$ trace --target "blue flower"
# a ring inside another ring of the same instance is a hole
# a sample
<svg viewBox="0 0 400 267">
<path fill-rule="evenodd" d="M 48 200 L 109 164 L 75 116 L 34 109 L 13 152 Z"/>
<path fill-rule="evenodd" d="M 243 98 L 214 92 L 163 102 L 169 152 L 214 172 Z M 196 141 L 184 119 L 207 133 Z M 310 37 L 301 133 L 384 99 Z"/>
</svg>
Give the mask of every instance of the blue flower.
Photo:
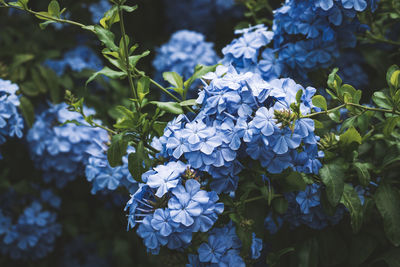
<svg viewBox="0 0 400 267">
<path fill-rule="evenodd" d="M 212 235 L 208 237 L 208 243 L 202 243 L 198 249 L 198 250 L 200 262 L 205 262 L 218 263 L 220 262 L 222 257 L 228 248 L 224 238 Z"/>
<path fill-rule="evenodd" d="M 263 243 L 261 239 L 256 237 L 255 233 L 252 233 L 252 237 L 251 252 L 251 258 L 253 259 L 257 259 L 261 256 L 261 252 L 263 248 Z"/>
<path fill-rule="evenodd" d="M 89 6 L 89 10 L 92 14 L 92 22 L 96 24 L 98 24 L 103 17 L 107 10 L 111 9 L 112 6 L 108 0 L 101 0 L 97 3 L 92 4 Z"/>
<path fill-rule="evenodd" d="M 317 184 L 313 184 L 306 187 L 305 191 L 302 191 L 298 193 L 296 197 L 296 201 L 300 206 L 301 211 L 305 214 L 311 213 L 310 212 L 310 208 L 318 206 L 320 204 L 319 187 Z"/>
<path fill-rule="evenodd" d="M 179 224 L 171 220 L 170 213 L 168 209 L 156 209 L 154 213 L 153 217 L 151 220 L 151 224 L 154 229 L 160 231 L 161 236 L 168 236 L 172 233 L 174 228 L 178 228 Z"/>
<path fill-rule="evenodd" d="M 152 219 L 151 216 L 146 216 L 138 228 L 137 232 L 140 237 L 144 239 L 144 243 L 148 249 L 154 250 L 160 247 L 160 245 L 166 245 L 168 240 L 155 229 L 152 227 L 151 222 Z"/>
</svg>

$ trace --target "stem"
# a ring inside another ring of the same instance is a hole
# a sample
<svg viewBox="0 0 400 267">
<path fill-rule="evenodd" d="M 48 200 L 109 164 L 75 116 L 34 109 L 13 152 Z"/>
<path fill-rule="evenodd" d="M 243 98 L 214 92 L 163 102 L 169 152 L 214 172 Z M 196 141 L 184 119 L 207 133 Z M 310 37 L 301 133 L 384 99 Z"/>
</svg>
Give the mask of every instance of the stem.
<svg viewBox="0 0 400 267">
<path fill-rule="evenodd" d="M 248 203 L 253 202 L 259 200 L 265 199 L 265 197 L 263 196 L 260 196 L 256 197 L 250 198 L 244 201 L 244 203 Z M 237 201 L 239 202 L 235 202 L 234 205 L 237 206 L 241 204 L 241 202 Z"/>
<path fill-rule="evenodd" d="M 365 110 L 381 112 L 387 113 L 391 113 L 396 115 L 400 115 L 400 112 L 397 111 L 392 109 L 393 110 L 386 109 L 374 108 L 368 107 L 361 105 L 353 103 L 347 103 L 346 105 L 357 107 Z"/>
<path fill-rule="evenodd" d="M 368 31 L 367 34 L 367 36 L 371 38 L 371 39 L 375 41 L 387 43 L 393 45 L 400 46 L 400 42 L 398 42 L 388 39 L 377 36 L 372 33 L 373 32 Z"/>
<path fill-rule="evenodd" d="M 134 101 L 135 103 L 136 108 L 140 113 L 140 108 L 141 108 L 138 102 L 136 102 L 139 101 L 138 95 L 134 86 L 133 80 L 132 78 L 132 74 L 130 70 L 129 55 L 129 53 L 126 41 L 126 33 L 124 24 L 123 13 L 122 9 L 121 9 L 119 3 L 118 5 L 118 9 L 120 20 L 120 26 L 122 35 L 124 51 L 127 71 L 129 84 L 134 96 L 134 97 L 137 101 Z"/>
<path fill-rule="evenodd" d="M 303 118 L 309 118 L 319 115 L 325 114 L 329 114 L 329 113 L 344 107 L 347 105 L 345 104 L 341 104 L 343 105 L 340 105 L 332 109 L 324 111 L 314 113 L 302 116 L 300 117 Z"/>
<path fill-rule="evenodd" d="M 9 5 L 10 4 L 4 4 L 2 7 L 18 9 L 18 10 L 27 11 L 27 12 L 39 17 L 54 21 L 56 22 L 65 23 L 81 27 L 81 28 L 85 27 L 85 25 L 74 21 L 58 18 L 45 15 L 41 14 L 30 9 L 25 9 L 21 7 Z"/>
</svg>

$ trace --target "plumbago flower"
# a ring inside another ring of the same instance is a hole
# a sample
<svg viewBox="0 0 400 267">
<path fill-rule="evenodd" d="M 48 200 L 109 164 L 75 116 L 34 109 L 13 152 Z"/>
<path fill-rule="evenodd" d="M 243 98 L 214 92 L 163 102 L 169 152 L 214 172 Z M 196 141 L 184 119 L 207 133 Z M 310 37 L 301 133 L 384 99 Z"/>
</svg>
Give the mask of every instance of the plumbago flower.
<svg viewBox="0 0 400 267">
<path fill-rule="evenodd" d="M 84 168 L 88 161 L 89 155 L 85 152 L 95 139 L 99 142 L 108 142 L 108 134 L 104 129 L 90 127 L 78 113 L 69 111 L 66 104 L 60 104 L 51 106 L 46 110 L 36 116 L 36 120 L 31 129 L 28 131 L 27 138 L 32 158 L 38 169 L 42 170 L 45 182 L 55 181 L 58 187 L 63 187 L 67 182 L 75 179 L 78 175 L 83 174 Z M 61 125 L 66 122 L 74 120 L 83 125 L 78 125 L 71 123 Z M 85 108 L 85 114 L 89 115 L 94 113 L 93 111 Z"/>
<path fill-rule="evenodd" d="M 18 110 L 18 106 L 20 105 L 19 97 L 15 93 L 20 89 L 16 84 L 12 84 L 11 82 L 0 79 L 0 145 L 6 142 L 6 138 L 13 137 L 22 138 L 23 134 L 24 123 L 23 119 Z M 1 152 L 0 154 L 0 160 L 2 157 Z"/>
<path fill-rule="evenodd" d="M 296 102 L 296 93 L 301 90 L 304 94 L 299 107 L 303 115 L 309 113 L 313 107 L 311 99 L 316 90 L 310 87 L 305 89 L 290 79 L 275 79 L 268 82 L 264 80 L 256 73 L 249 73 L 240 74 L 233 68 L 219 66 L 215 73 L 208 74 L 203 78 L 210 81 L 200 93 L 197 102 L 202 105 L 199 114 L 191 121 L 183 115 L 179 116 L 167 125 L 163 135 L 156 141 L 161 156 L 178 160 L 186 160 L 190 166 L 209 175 L 211 189 L 218 193 L 235 191 L 238 180 L 238 175 L 243 168 L 240 159 L 248 157 L 254 160 L 258 160 L 270 173 L 281 173 L 284 169 L 289 168 L 306 173 L 317 173 L 321 165 L 317 159 L 323 157 L 323 153 L 318 151 L 317 144 L 319 137 L 315 136 L 313 120 L 305 118 L 297 120 L 293 129 L 283 124 L 280 118 L 289 116 L 290 105 Z"/>
<path fill-rule="evenodd" d="M 134 228 L 138 224 L 137 231 L 138 235 L 143 238 L 144 243 L 150 252 L 157 255 L 161 246 L 166 246 L 170 249 L 181 249 L 187 247 L 190 243 L 192 239 L 192 234 L 196 232 L 207 232 L 213 225 L 224 209 L 223 203 L 218 202 L 219 198 L 215 192 L 208 192 L 202 189 L 196 172 L 187 165 L 179 161 L 171 161 L 164 165 L 160 165 L 142 175 L 143 183 L 139 185 L 139 189 L 132 195 L 130 200 L 127 204 L 126 209 L 129 213 L 128 218 L 128 227 Z"/>
<path fill-rule="evenodd" d="M 37 200 L 33 201 L 30 205 L 25 208 L 21 214 L 15 216 L 15 202 L 19 203 L 20 199 L 14 199 L 11 205 L 7 204 L 9 201 L 8 196 L 13 196 L 6 193 L 7 196 L 7 200 L 4 199 L 0 200 L 0 254 L 7 255 L 13 259 L 26 260 L 34 260 L 43 258 L 53 251 L 56 237 L 61 234 L 61 225 L 56 222 L 56 213 L 44 209 L 41 202 Z"/>
<path fill-rule="evenodd" d="M 108 147 L 104 139 L 94 139 L 91 145 L 87 148 L 86 153 L 89 154 L 85 169 L 85 174 L 88 181 L 94 183 L 91 191 L 92 195 L 101 190 L 107 190 L 111 191 L 116 189 L 121 186 L 125 187 L 130 193 L 134 193 L 137 189 L 137 182 L 133 178 L 128 169 L 128 157 L 124 156 L 122 160 L 123 162 L 122 166 L 111 167 L 108 161 L 106 152 L 107 152 Z M 134 148 L 129 148 L 127 152 L 134 152 Z"/>
<path fill-rule="evenodd" d="M 234 65 L 238 71 L 243 72 L 251 71 L 260 73 L 267 81 L 281 76 L 307 79 L 307 73 L 316 69 L 331 66 L 339 56 L 342 49 L 356 46 L 356 33 L 362 30 L 362 26 L 357 18 L 357 13 L 365 11 L 369 7 L 373 12 L 378 1 L 356 0 L 287 0 L 282 7 L 274 11 L 274 17 L 272 31 L 268 31 L 263 25 L 259 25 L 235 32 L 242 35 L 222 50 L 225 57 L 222 62 Z M 265 47 L 273 41 L 273 47 L 267 48 Z"/>
</svg>

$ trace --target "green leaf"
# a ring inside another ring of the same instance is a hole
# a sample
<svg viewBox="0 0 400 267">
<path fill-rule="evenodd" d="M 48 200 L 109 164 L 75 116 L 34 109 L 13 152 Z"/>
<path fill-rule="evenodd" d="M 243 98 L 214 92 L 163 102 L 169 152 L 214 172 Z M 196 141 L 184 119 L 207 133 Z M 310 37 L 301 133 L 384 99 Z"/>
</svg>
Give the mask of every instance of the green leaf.
<svg viewBox="0 0 400 267">
<path fill-rule="evenodd" d="M 184 113 L 182 108 L 179 103 L 175 102 L 166 102 L 152 101 L 149 103 L 157 105 L 158 109 L 159 107 L 160 109 L 173 114 L 182 114 Z"/>
<path fill-rule="evenodd" d="M 340 202 L 341 203 L 346 207 L 350 214 L 351 218 L 351 224 L 352 228 L 355 233 L 359 231 L 362 225 L 363 215 L 363 211 L 360 199 L 357 193 L 351 185 L 347 184 L 345 184 L 343 193 Z"/>
<path fill-rule="evenodd" d="M 146 51 L 141 54 L 139 55 L 130 56 L 129 59 L 130 67 L 133 68 L 135 67 L 137 63 L 141 58 L 145 57 L 150 54 L 150 51 Z"/>
<path fill-rule="evenodd" d="M 398 75 L 400 74 L 397 74 L 394 76 L 395 73 L 399 71 L 399 67 L 396 65 L 392 65 L 392 66 L 388 68 L 386 75 L 387 84 L 391 87 L 394 88 L 398 88 L 394 86 L 394 85 L 396 78 L 398 81 Z M 397 79 L 396 77 L 397 75 Z"/>
<path fill-rule="evenodd" d="M 115 167 L 121 165 L 122 165 L 122 158 L 127 152 L 127 143 L 124 139 L 124 138 L 123 134 L 117 134 L 112 137 L 111 144 L 107 152 L 107 156 L 109 163 L 111 167 Z"/>
<path fill-rule="evenodd" d="M 183 88 L 183 79 L 178 73 L 174 72 L 164 72 L 163 75 L 164 80 L 165 80 L 175 87 L 176 88 Z"/>
<path fill-rule="evenodd" d="M 388 109 L 392 109 L 392 105 L 388 96 L 383 92 L 375 92 L 372 97 L 372 99 L 375 103 L 377 106 Z"/>
<path fill-rule="evenodd" d="M 114 35 L 110 30 L 106 29 L 105 29 L 99 25 L 95 25 L 93 28 L 94 32 L 102 43 L 108 48 L 112 51 L 118 51 L 119 47 L 115 45 L 114 40 L 115 36 Z"/>
<path fill-rule="evenodd" d="M 372 253 L 376 247 L 377 245 L 374 239 L 370 235 L 366 234 L 362 233 L 364 234 L 355 235 L 352 237 L 350 247 L 350 254 L 349 252 L 350 257 L 349 260 L 350 266 L 358 266 L 364 262 Z"/>
<path fill-rule="evenodd" d="M 330 112 L 328 113 L 328 117 L 333 121 L 337 123 L 340 123 L 341 122 L 340 117 L 340 111 L 338 110 L 334 110 L 336 111 Z"/>
<path fill-rule="evenodd" d="M 143 141 L 140 141 L 135 149 L 135 153 L 130 153 L 128 157 L 128 168 L 132 176 L 136 181 L 141 182 L 142 182 L 141 177 L 144 171 L 143 163 L 145 160 L 146 155 Z"/>
<path fill-rule="evenodd" d="M 197 104 L 196 101 L 196 99 L 188 99 L 190 100 L 186 100 L 179 103 L 180 105 L 180 106 L 184 107 L 185 106 L 193 106 Z"/>
<path fill-rule="evenodd" d="M 20 85 L 20 88 L 24 95 L 31 96 L 37 96 L 40 92 L 39 88 L 31 81 L 29 81 Z"/>
<path fill-rule="evenodd" d="M 338 92 L 337 89 L 340 88 L 341 84 L 342 84 L 342 80 L 340 78 L 337 74 L 337 73 L 339 70 L 338 68 L 334 68 L 330 74 L 329 73 L 327 84 L 329 88 L 334 89 L 335 89 L 336 92 Z"/>
<path fill-rule="evenodd" d="M 53 17 L 60 18 L 60 8 L 59 3 L 55 0 L 53 0 L 49 3 L 48 7 L 48 11 L 49 15 Z"/>
<path fill-rule="evenodd" d="M 392 75 L 390 79 L 390 82 L 392 86 L 396 89 L 399 88 L 400 78 L 400 70 L 396 70 Z"/>
<path fill-rule="evenodd" d="M 146 76 L 144 76 L 140 78 L 137 83 L 137 89 L 140 102 L 141 101 L 143 100 L 145 96 L 149 93 L 150 82 L 150 78 Z"/>
<path fill-rule="evenodd" d="M 241 223 L 236 223 L 236 233 L 239 238 L 241 241 L 242 242 L 241 255 L 247 255 L 249 254 L 252 242 L 252 232 L 246 229 L 239 224 Z"/>
<path fill-rule="evenodd" d="M 325 183 L 328 200 L 332 206 L 336 206 L 339 202 L 342 196 L 344 189 L 344 178 L 345 174 L 342 166 L 335 164 L 326 164 L 320 169 L 319 173 L 324 184 Z"/>
<path fill-rule="evenodd" d="M 184 82 L 184 87 L 188 90 L 194 81 L 200 78 L 206 74 L 210 72 L 216 71 L 215 70 L 219 64 L 215 64 L 217 65 L 209 66 L 201 65 L 197 65 L 195 68 L 194 74 L 189 79 Z"/>
<path fill-rule="evenodd" d="M 331 230 L 326 230 L 320 232 L 318 236 L 319 258 L 323 266 L 343 266 L 344 262 L 348 255 L 348 248 L 346 243 L 341 236 L 337 233 Z"/>
<path fill-rule="evenodd" d="M 281 197 L 273 199 L 272 204 L 274 210 L 280 214 L 284 214 L 286 211 L 288 207 L 288 202 L 285 198 Z"/>
<path fill-rule="evenodd" d="M 20 104 L 19 108 L 20 108 L 25 121 L 29 127 L 32 127 L 34 120 L 35 113 L 34 112 L 34 107 L 30 100 L 24 96 L 23 95 L 20 99 Z"/>
<path fill-rule="evenodd" d="M 129 13 L 135 11 L 138 7 L 137 5 L 133 6 L 129 6 L 123 5 L 122 4 L 121 9 Z"/>
<path fill-rule="evenodd" d="M 301 174 L 297 172 L 291 172 L 289 175 L 285 176 L 284 180 L 285 184 L 284 186 L 285 192 L 296 191 L 304 191 L 306 187 L 306 184 Z"/>
<path fill-rule="evenodd" d="M 365 187 L 369 185 L 370 181 L 370 175 L 369 170 L 370 164 L 367 163 L 355 162 L 353 166 L 356 171 L 361 185 Z"/>
<path fill-rule="evenodd" d="M 318 265 L 318 251 L 319 249 L 317 240 L 315 238 L 311 238 L 300 244 L 296 247 L 297 262 L 297 266 L 300 267 L 317 267 Z"/>
<path fill-rule="evenodd" d="M 32 60 L 35 58 L 35 55 L 31 54 L 17 54 L 19 55 L 15 55 L 13 59 L 13 64 L 12 62 L 11 68 L 16 68 L 23 64 Z"/>
<path fill-rule="evenodd" d="M 362 138 L 361 136 L 356 129 L 352 126 L 346 131 L 346 132 L 340 135 L 340 142 L 344 145 L 348 145 L 354 142 L 356 142 L 360 144 L 362 143 Z"/>
<path fill-rule="evenodd" d="M 384 225 L 384 229 L 387 237 L 391 242 L 395 246 L 400 246 L 400 229 L 399 225 L 400 219 L 400 196 L 398 191 L 393 187 L 386 183 L 384 183 L 379 185 L 375 194 L 374 197 L 377 208 L 383 219 Z"/>
<path fill-rule="evenodd" d="M 298 90 L 296 94 L 296 103 L 301 103 L 301 98 L 303 94 L 303 90 Z"/>
<path fill-rule="evenodd" d="M 92 74 L 86 82 L 86 86 L 92 81 L 98 77 L 99 75 L 103 75 L 112 79 L 121 79 L 125 77 L 126 77 L 126 73 L 121 71 L 117 71 L 113 70 L 108 67 L 104 67 L 103 69 L 99 71 Z"/>
<path fill-rule="evenodd" d="M 100 21 L 100 25 L 104 27 L 106 29 L 110 29 L 113 24 L 119 22 L 120 20 L 120 19 L 117 6 L 113 6 L 112 8 L 105 13 L 103 17 Z"/>
<path fill-rule="evenodd" d="M 319 95 L 317 95 L 313 97 L 312 100 L 313 105 L 322 109 L 326 111 L 327 109 L 327 104 L 326 100 L 323 96 Z"/>
<path fill-rule="evenodd" d="M 383 132 L 386 137 L 389 137 L 392 133 L 393 132 L 395 127 L 397 126 L 400 121 L 400 117 L 398 116 L 394 117 L 388 117 L 385 122 Z"/>
</svg>

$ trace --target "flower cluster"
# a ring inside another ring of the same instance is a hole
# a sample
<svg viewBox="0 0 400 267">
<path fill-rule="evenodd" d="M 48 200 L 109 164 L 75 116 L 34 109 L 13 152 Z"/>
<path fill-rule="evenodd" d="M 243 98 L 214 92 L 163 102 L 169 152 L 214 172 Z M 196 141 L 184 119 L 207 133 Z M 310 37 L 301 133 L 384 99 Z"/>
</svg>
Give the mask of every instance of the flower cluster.
<svg viewBox="0 0 400 267">
<path fill-rule="evenodd" d="M 12 84 L 11 82 L 0 79 L 0 145 L 5 143 L 7 137 L 14 137 L 21 138 L 23 135 L 24 121 L 18 110 L 18 107 L 20 104 L 19 98 L 16 94 L 19 88 L 16 84 Z M 0 159 L 2 157 L 0 152 Z"/>
<path fill-rule="evenodd" d="M 259 75 L 252 73 L 238 74 L 233 67 L 229 70 L 225 67 L 219 66 L 215 73 L 210 73 L 203 77 L 211 82 L 201 91 L 197 102 L 203 105 L 198 115 L 191 122 L 186 116 L 179 116 L 168 124 L 163 135 L 155 145 L 160 150 L 163 157 L 177 159 L 185 158 L 190 165 L 197 170 L 207 172 L 212 178 L 211 189 L 219 193 L 235 191 L 238 180 L 238 174 L 243 168 L 240 159 L 247 157 L 259 161 L 266 170 L 271 173 L 280 173 L 285 169 L 291 166 L 294 170 L 306 173 L 318 173 L 321 164 L 317 158 L 323 157 L 323 153 L 317 149 L 318 138 L 314 133 L 314 120 L 304 118 L 292 121 L 292 115 L 290 111 L 290 105 L 296 102 L 296 94 L 300 89 L 303 94 L 301 98 L 300 109 L 303 115 L 309 113 L 312 107 L 311 98 L 316 90 L 310 87 L 304 88 L 290 79 L 277 79 L 267 82 L 261 79 Z"/>
<path fill-rule="evenodd" d="M 44 257 L 54 249 L 55 238 L 61 234 L 61 226 L 56 221 L 56 213 L 44 210 L 42 206 L 39 202 L 35 201 L 25 209 L 16 222 L 13 222 L 13 216 L 0 209 L 0 236 L 1 240 L 0 247 L 0 252 L 4 255 L 8 255 L 14 259 L 39 259 Z"/>
<path fill-rule="evenodd" d="M 198 255 L 189 254 L 189 263 L 187 266 L 195 267 L 196 266 L 226 266 L 230 267 L 239 266 L 246 266 L 240 254 L 240 251 L 242 244 L 235 231 L 235 227 L 231 222 L 222 228 L 215 228 L 209 232 L 208 243 L 202 243 L 198 249 Z M 253 232 L 253 236 L 251 248 L 251 259 L 257 259 L 260 257 L 263 247 L 262 240 L 256 237 Z"/>
<path fill-rule="evenodd" d="M 146 246 L 153 254 L 157 254 L 161 246 L 166 246 L 170 249 L 179 249 L 184 248 L 189 245 L 192 239 L 192 233 L 197 232 L 206 232 L 211 229 L 218 217 L 224 210 L 224 205 L 218 202 L 219 198 L 214 191 L 208 192 L 202 189 L 197 174 L 185 164 L 179 161 L 176 162 L 172 161 L 164 165 L 160 165 L 142 175 L 142 179 L 144 183 L 139 185 L 139 189 L 132 196 L 126 207 L 129 212 L 128 219 L 129 224 L 128 227 L 135 227 L 138 223 L 137 234 L 142 237 Z"/>
<path fill-rule="evenodd" d="M 73 49 L 68 51 L 64 54 L 63 58 L 59 60 L 45 60 L 44 64 L 55 71 L 59 76 L 63 75 L 68 67 L 73 71 L 79 72 L 85 69 L 89 69 L 98 70 L 102 68 L 102 62 L 100 58 L 89 48 L 85 46 L 81 45 Z"/>
<path fill-rule="evenodd" d="M 307 73 L 318 68 L 331 66 L 339 56 L 341 49 L 356 46 L 356 32 L 363 28 L 357 18 L 357 13 L 365 10 L 369 6 L 374 9 L 377 1 L 357 0 L 309 0 L 305 1 L 295 0 L 287 0 L 282 7 L 274 11 L 274 19 L 272 32 L 267 32 L 270 40 L 266 41 L 256 35 L 263 29 L 262 25 L 239 31 L 243 35 L 234 41 L 223 50 L 225 60 L 248 71 L 255 68 L 263 74 L 264 79 L 270 79 L 282 76 L 298 77 L 306 81 Z M 263 47 L 271 41 L 273 35 L 273 49 Z"/>
<path fill-rule="evenodd" d="M 43 177 L 46 182 L 55 181 L 58 187 L 62 187 L 69 181 L 73 180 L 78 175 L 82 173 L 89 156 L 85 151 L 92 143 L 94 139 L 108 142 L 108 135 L 105 130 L 88 126 L 79 113 L 68 111 L 66 103 L 52 106 L 37 116 L 34 124 L 27 134 L 27 139 L 31 153 L 31 156 L 37 167 L 44 172 Z M 77 125 L 73 123 L 62 124 L 68 121 L 74 121 L 84 125 Z M 85 113 L 89 115 L 94 112 L 85 109 Z"/>
<path fill-rule="evenodd" d="M 103 17 L 106 12 L 110 9 L 111 9 L 112 5 L 110 4 L 109 0 L 101 0 L 97 3 L 91 4 L 89 7 L 89 11 L 91 12 L 92 16 L 92 22 L 96 24 L 98 24 Z"/>
<path fill-rule="evenodd" d="M 96 138 L 86 151 L 89 155 L 85 170 L 86 177 L 88 181 L 93 183 L 93 185 L 91 193 L 95 195 L 97 191 L 102 190 L 114 190 L 121 186 L 125 186 L 132 195 L 137 189 L 137 184 L 131 175 L 128 169 L 128 160 L 127 156 L 123 157 L 123 165 L 115 167 L 111 167 L 108 161 L 106 151 L 107 153 L 108 146 L 104 142 L 104 140 L 98 140 Z M 127 151 L 130 152 L 133 148 Z"/>
<path fill-rule="evenodd" d="M 223 19 L 225 20 L 234 17 L 238 17 L 242 16 L 242 10 L 236 5 L 234 0 L 164 0 L 165 6 L 165 13 L 168 23 L 168 28 L 172 31 L 183 29 L 188 29 L 210 34 L 217 24 L 217 21 Z"/>
<path fill-rule="evenodd" d="M 213 65 L 217 63 L 219 59 L 213 48 L 214 44 L 209 42 L 206 42 L 203 34 L 192 31 L 182 30 L 173 34 L 168 42 L 157 49 L 157 54 L 153 62 L 153 66 L 156 71 L 155 75 L 157 80 L 162 81 L 162 73 L 168 71 L 173 71 L 181 75 L 185 79 L 190 78 L 193 74 L 196 65 L 200 64 L 207 65 Z"/>
</svg>

